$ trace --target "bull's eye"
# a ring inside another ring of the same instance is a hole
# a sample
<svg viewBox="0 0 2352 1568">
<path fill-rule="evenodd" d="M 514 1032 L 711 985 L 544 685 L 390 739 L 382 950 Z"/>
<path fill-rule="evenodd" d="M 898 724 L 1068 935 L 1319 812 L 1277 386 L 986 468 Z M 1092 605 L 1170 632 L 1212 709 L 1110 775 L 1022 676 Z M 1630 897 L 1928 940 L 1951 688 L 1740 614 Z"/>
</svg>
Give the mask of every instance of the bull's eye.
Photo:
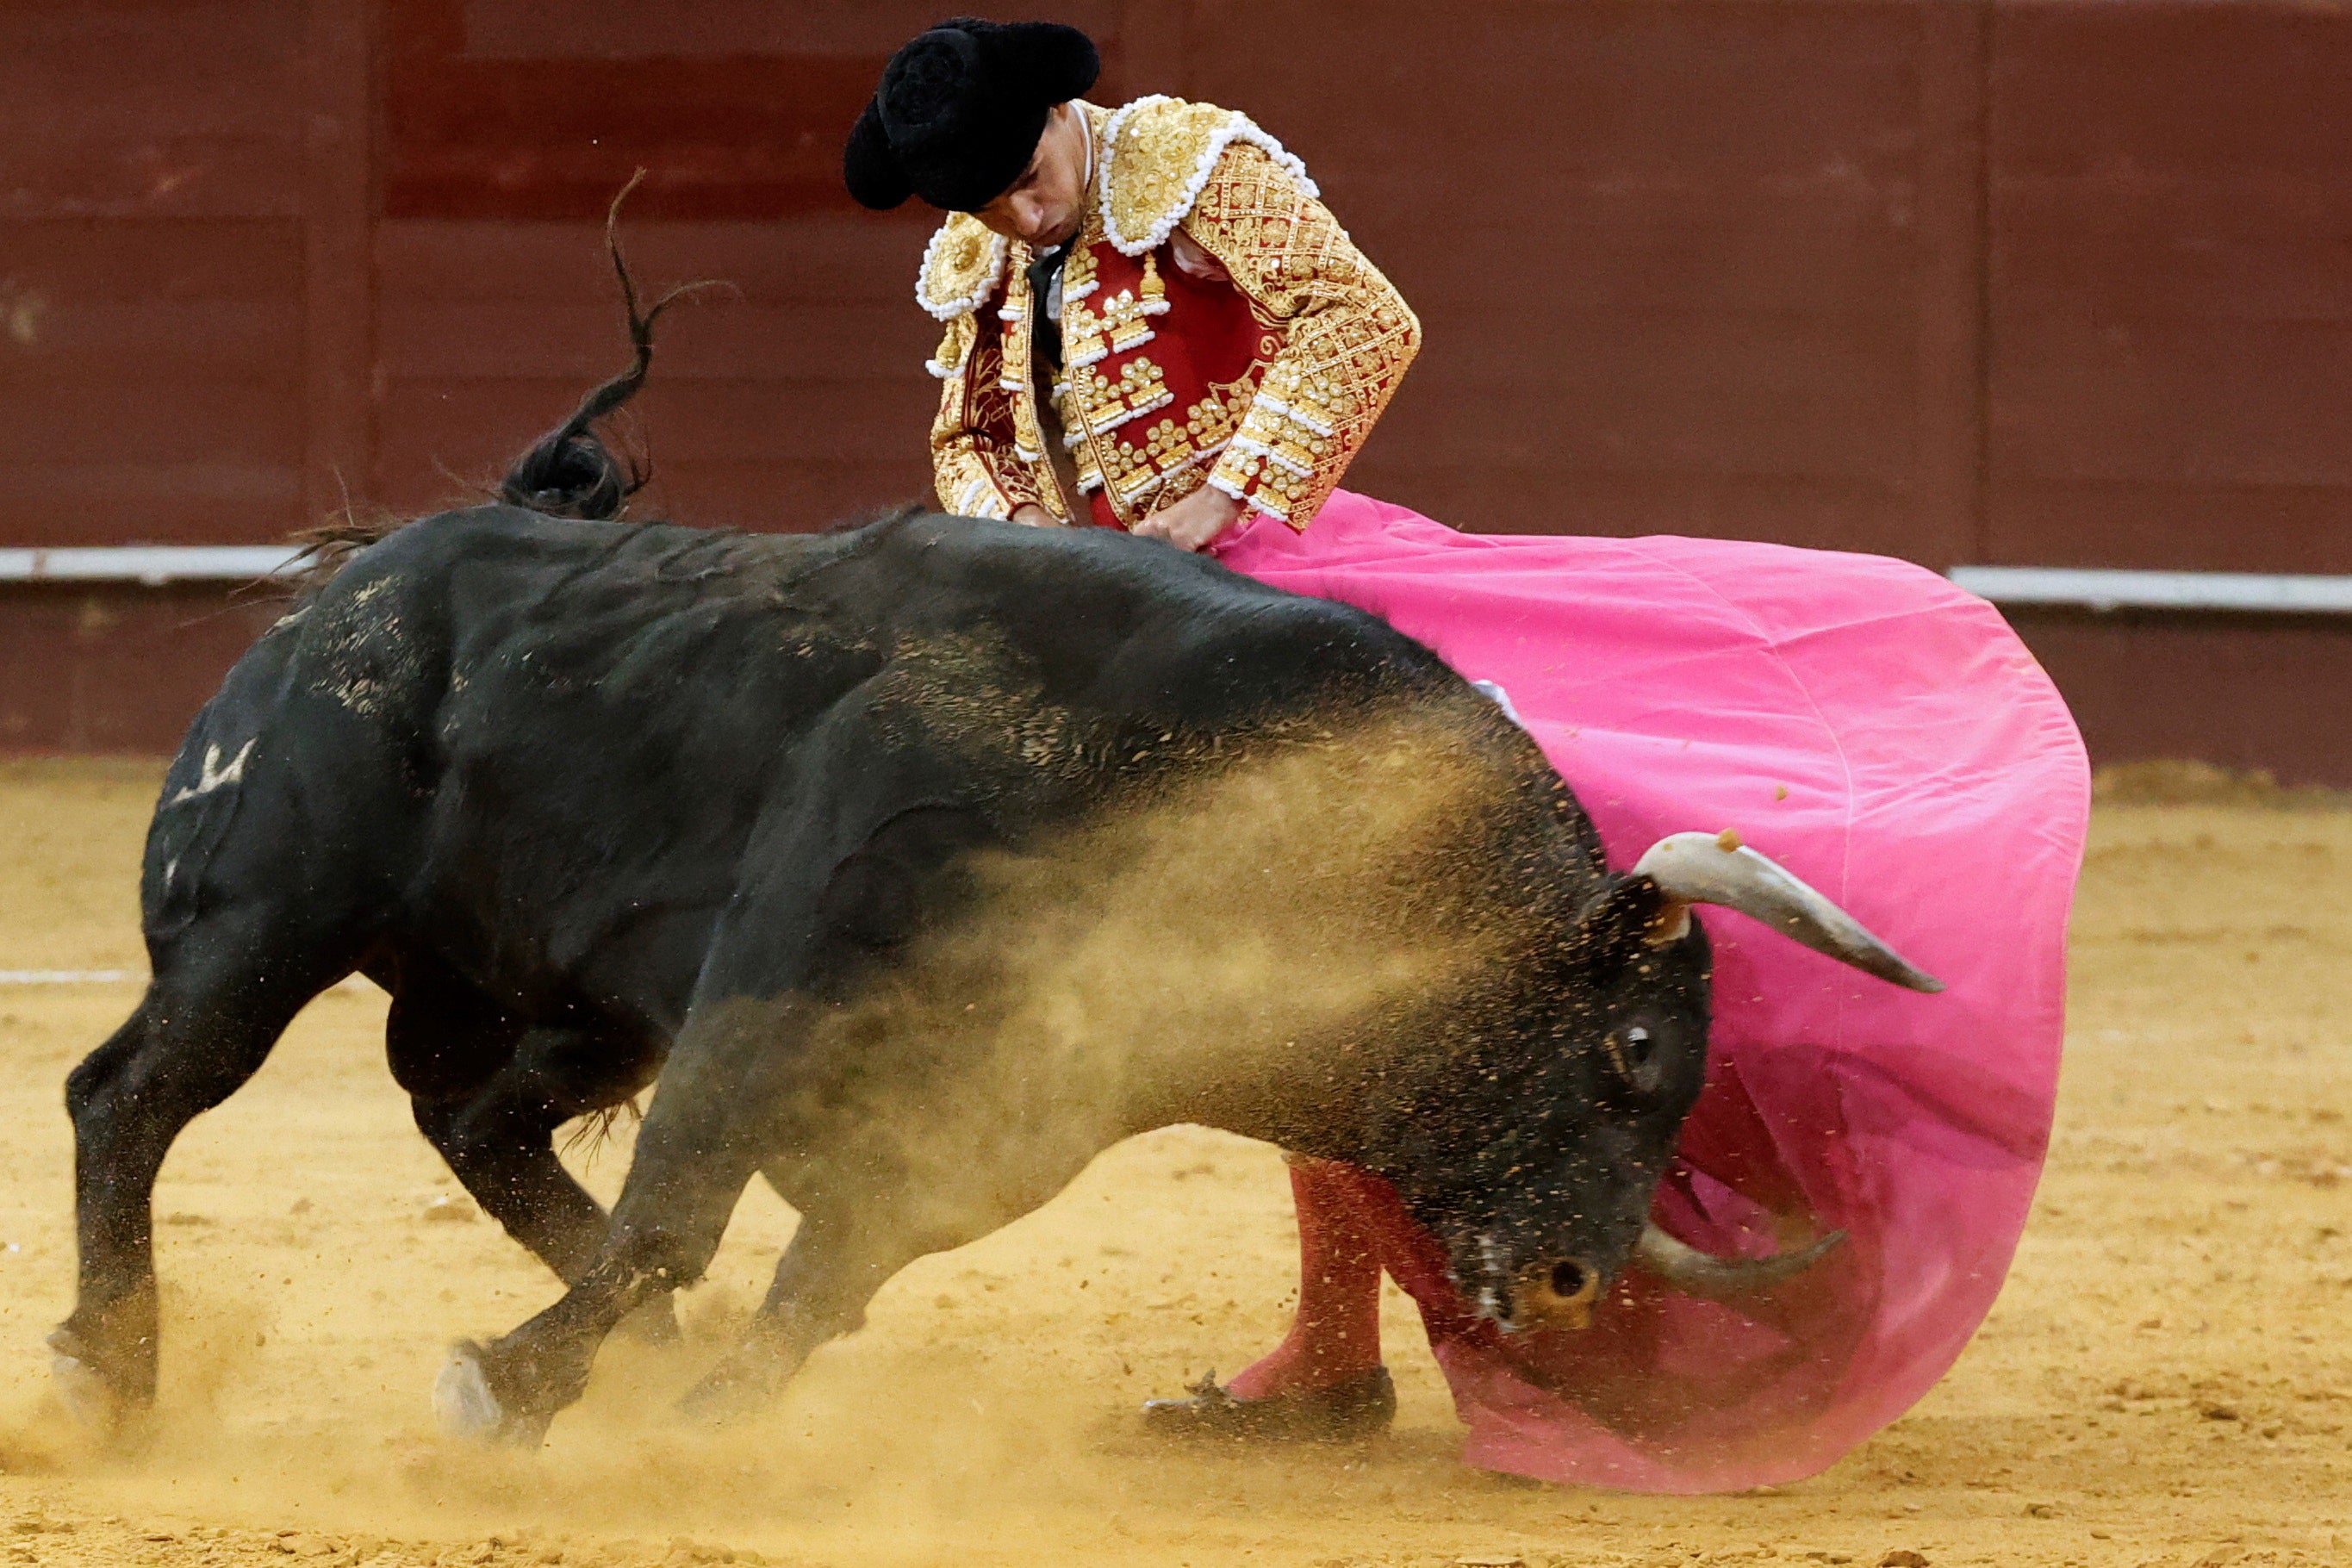
<svg viewBox="0 0 2352 1568">
<path fill-rule="evenodd" d="M 1615 1031 L 1604 1035 L 1602 1043 L 1612 1068 L 1620 1078 L 1630 1086 L 1642 1088 L 1649 1075 L 1652 1053 L 1652 1034 L 1644 1026 L 1633 1025 L 1623 1030 L 1622 1037 Z"/>
</svg>

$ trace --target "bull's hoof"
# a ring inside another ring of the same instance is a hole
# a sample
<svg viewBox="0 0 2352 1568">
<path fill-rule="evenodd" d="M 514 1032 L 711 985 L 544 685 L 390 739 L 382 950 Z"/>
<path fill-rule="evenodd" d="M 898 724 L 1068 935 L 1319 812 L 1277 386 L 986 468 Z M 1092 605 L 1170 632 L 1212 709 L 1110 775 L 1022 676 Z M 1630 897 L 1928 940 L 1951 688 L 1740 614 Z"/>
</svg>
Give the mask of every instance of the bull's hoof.
<svg viewBox="0 0 2352 1568">
<path fill-rule="evenodd" d="M 503 1426 L 505 1415 L 500 1404 L 490 1389 L 479 1358 L 478 1347 L 468 1342 L 456 1345 L 436 1376 L 433 1393 L 433 1404 L 437 1425 L 446 1436 L 480 1440 L 492 1439 Z"/>
<path fill-rule="evenodd" d="M 722 1367 L 697 1382 L 677 1402 L 677 1414 L 691 1422 L 719 1425 L 739 1419 L 752 1411 L 760 1402 L 755 1392 Z"/>
<path fill-rule="evenodd" d="M 51 1370 L 53 1388 L 68 1416 L 84 1430 L 109 1438 L 120 1434 L 131 1415 L 146 1406 L 147 1379 L 108 1375 L 107 1363 L 70 1326 L 62 1326 L 47 1336 L 47 1344 L 53 1353 Z"/>
<path fill-rule="evenodd" d="M 447 1436 L 486 1443 L 534 1448 L 543 1441 L 548 1417 L 509 1411 L 492 1386 L 483 1358 L 482 1347 L 468 1341 L 455 1345 L 436 1379 L 432 1400 L 438 1426 Z"/>
<path fill-rule="evenodd" d="M 120 1426 L 123 1409 L 113 1389 L 97 1370 L 77 1356 L 61 1353 L 54 1355 L 51 1367 L 53 1387 L 64 1409 L 76 1425 L 89 1432 L 110 1435 Z"/>
<path fill-rule="evenodd" d="M 1142 1411 L 1147 1431 L 1171 1438 L 1280 1441 L 1355 1442 L 1377 1436 L 1389 1426 L 1396 1411 L 1393 1384 L 1385 1367 L 1376 1369 L 1326 1389 L 1302 1391 L 1247 1400 L 1235 1397 L 1208 1374 L 1191 1388 L 1188 1398 L 1148 1400 Z"/>
<path fill-rule="evenodd" d="M 719 1424 L 749 1415 L 772 1403 L 798 1363 L 755 1344 L 739 1345 L 679 1400 L 678 1412 L 691 1421 Z"/>
</svg>

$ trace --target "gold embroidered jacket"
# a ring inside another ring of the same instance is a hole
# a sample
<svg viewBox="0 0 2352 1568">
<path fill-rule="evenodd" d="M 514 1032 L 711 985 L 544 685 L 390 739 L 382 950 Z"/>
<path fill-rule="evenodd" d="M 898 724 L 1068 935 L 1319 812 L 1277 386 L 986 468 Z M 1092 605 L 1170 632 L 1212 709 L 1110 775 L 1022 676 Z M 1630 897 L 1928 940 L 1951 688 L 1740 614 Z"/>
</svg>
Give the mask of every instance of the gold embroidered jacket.
<svg viewBox="0 0 2352 1568">
<path fill-rule="evenodd" d="M 930 442 L 940 505 L 958 514 L 1002 517 L 1030 502 L 1059 518 L 1126 527 L 1206 483 L 1299 529 L 1307 526 L 1370 431 L 1419 345 L 1419 322 L 1391 284 L 1359 251 L 1323 205 L 1300 163 L 1243 114 L 1155 95 L 1110 111 L 1086 105 L 1096 147 L 1082 228 L 1061 271 L 1064 378 L 1051 388 L 1088 518 L 1069 519 L 1045 454 L 1032 379 L 1028 247 L 993 235 L 968 214 L 949 216 L 925 251 L 918 300 L 946 329 L 930 370 L 944 384 Z"/>
</svg>

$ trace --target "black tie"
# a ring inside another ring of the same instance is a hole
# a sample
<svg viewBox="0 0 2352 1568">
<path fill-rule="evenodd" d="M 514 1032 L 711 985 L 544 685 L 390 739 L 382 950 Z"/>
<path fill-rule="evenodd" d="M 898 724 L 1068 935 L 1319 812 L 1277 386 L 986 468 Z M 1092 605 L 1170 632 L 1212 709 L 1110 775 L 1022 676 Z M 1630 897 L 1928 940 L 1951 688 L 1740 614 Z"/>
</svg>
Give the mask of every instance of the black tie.
<svg viewBox="0 0 2352 1568">
<path fill-rule="evenodd" d="M 1061 274 L 1067 251 L 1067 246 L 1037 257 L 1025 270 L 1031 290 L 1033 319 L 1033 353 L 1038 364 L 1057 373 L 1062 363 L 1062 336 L 1059 322 L 1049 313 L 1046 301 L 1058 298 Z"/>
<path fill-rule="evenodd" d="M 1053 395 L 1053 386 L 1061 367 L 1063 346 L 1060 325 L 1048 315 L 1047 301 L 1058 298 L 1063 264 L 1067 253 L 1067 247 L 1036 258 L 1024 271 L 1031 290 L 1032 344 L 1031 382 L 1040 432 L 1045 447 L 1046 467 L 1053 476 L 1069 518 L 1074 521 L 1086 521 L 1085 499 L 1077 489 L 1075 463 L 1063 443 L 1064 430 Z"/>
</svg>

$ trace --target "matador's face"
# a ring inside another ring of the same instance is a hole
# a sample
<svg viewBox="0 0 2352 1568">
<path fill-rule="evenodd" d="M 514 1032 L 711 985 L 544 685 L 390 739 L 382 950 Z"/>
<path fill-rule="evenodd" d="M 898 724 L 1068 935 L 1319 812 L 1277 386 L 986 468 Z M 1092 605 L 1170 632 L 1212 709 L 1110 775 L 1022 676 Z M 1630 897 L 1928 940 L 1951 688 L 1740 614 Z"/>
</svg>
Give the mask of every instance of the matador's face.
<svg viewBox="0 0 2352 1568">
<path fill-rule="evenodd" d="M 1031 160 L 1013 184 L 973 215 L 992 232 L 1024 242 L 1034 249 L 1049 248 L 1073 239 L 1080 226 L 1090 169 L 1091 148 L 1081 104 L 1071 100 L 1055 108 Z"/>
</svg>

